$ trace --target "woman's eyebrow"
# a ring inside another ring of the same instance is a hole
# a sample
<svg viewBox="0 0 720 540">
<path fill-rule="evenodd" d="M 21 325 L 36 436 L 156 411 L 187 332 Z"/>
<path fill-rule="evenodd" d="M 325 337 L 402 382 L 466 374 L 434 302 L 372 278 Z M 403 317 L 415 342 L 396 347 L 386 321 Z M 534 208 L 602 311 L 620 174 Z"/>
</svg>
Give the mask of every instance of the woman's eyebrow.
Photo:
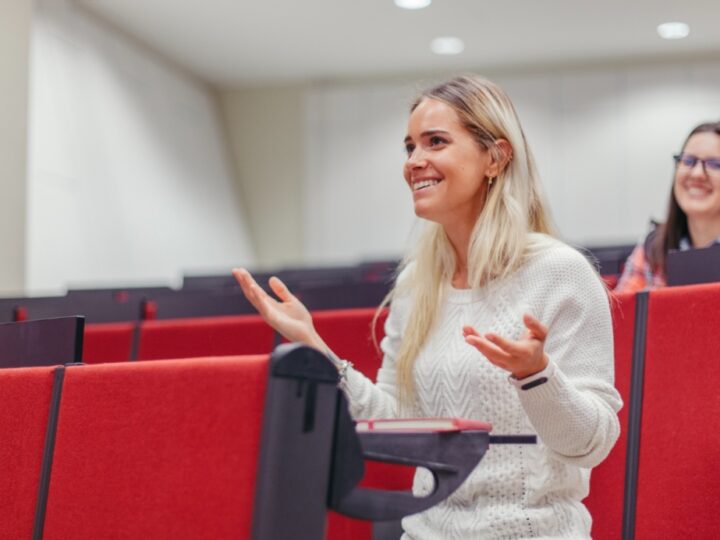
<svg viewBox="0 0 720 540">
<path fill-rule="evenodd" d="M 421 133 L 420 136 L 421 138 L 435 135 L 440 134 L 449 135 L 449 132 L 446 131 L 441 129 L 430 129 L 432 130 L 427 130 Z M 404 140 L 405 143 L 412 141 L 412 137 L 409 135 L 407 135 Z"/>
</svg>

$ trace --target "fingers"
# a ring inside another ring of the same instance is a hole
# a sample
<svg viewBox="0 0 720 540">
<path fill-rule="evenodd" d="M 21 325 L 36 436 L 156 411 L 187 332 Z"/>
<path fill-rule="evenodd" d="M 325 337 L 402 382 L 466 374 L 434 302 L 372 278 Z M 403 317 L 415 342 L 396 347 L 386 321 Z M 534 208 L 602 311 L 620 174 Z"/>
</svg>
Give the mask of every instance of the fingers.
<svg viewBox="0 0 720 540">
<path fill-rule="evenodd" d="M 547 336 L 548 332 L 548 328 L 544 325 L 541 322 L 531 315 L 526 313 L 523 317 L 523 321 L 525 325 L 528 329 L 532 333 L 533 337 L 543 342 Z"/>
<path fill-rule="evenodd" d="M 549 361 L 543 349 L 548 330 L 542 323 L 529 314 L 523 315 L 523 321 L 527 329 L 526 335 L 518 340 L 507 339 L 494 333 L 481 334 L 472 327 L 467 325 L 463 327 L 463 335 L 467 343 L 473 346 L 484 355 L 487 360 L 496 366 L 506 370 L 518 378 L 540 371 L 546 367 Z"/>
<path fill-rule="evenodd" d="M 479 344 L 483 347 L 496 352 L 501 351 L 510 354 L 517 354 L 522 352 L 522 347 L 519 343 L 503 338 L 498 335 L 493 333 L 481 334 L 471 326 L 467 325 L 463 327 L 463 335 L 467 343 L 475 346 Z M 476 338 L 474 339 L 467 339 L 469 338 Z"/>
<path fill-rule="evenodd" d="M 275 276 L 272 276 L 269 281 L 269 285 L 272 290 L 282 302 L 286 302 L 295 299 L 295 298 L 284 283 L 280 279 Z"/>
<path fill-rule="evenodd" d="M 233 275 L 239 284 L 243 292 L 248 299 L 252 302 L 253 292 L 253 285 L 257 285 L 254 280 L 248 271 L 243 268 L 234 268 L 232 271 Z"/>
<path fill-rule="evenodd" d="M 509 340 L 502 337 L 493 333 L 489 333 L 485 335 L 487 340 L 494 344 L 501 349 L 509 354 L 522 354 L 524 351 L 524 347 L 518 342 Z"/>
<path fill-rule="evenodd" d="M 466 325 L 467 326 L 463 326 L 463 336 L 465 337 L 473 335 L 474 336 L 478 336 L 482 335 L 473 328 L 473 327 Z"/>
<path fill-rule="evenodd" d="M 253 306 L 257 309 L 259 313 L 265 317 L 268 315 L 269 304 L 274 300 L 257 284 L 248 271 L 243 268 L 235 268 L 232 273 L 240 285 L 243 293 Z"/>
<path fill-rule="evenodd" d="M 477 349 L 491 362 L 499 367 L 506 368 L 507 362 L 512 358 L 508 353 L 504 351 L 480 334 L 470 335 L 465 337 L 465 341 Z"/>
<path fill-rule="evenodd" d="M 255 282 L 250 273 L 246 269 L 242 268 L 233 268 L 232 273 L 235 278 L 241 286 L 248 285 Z"/>
</svg>

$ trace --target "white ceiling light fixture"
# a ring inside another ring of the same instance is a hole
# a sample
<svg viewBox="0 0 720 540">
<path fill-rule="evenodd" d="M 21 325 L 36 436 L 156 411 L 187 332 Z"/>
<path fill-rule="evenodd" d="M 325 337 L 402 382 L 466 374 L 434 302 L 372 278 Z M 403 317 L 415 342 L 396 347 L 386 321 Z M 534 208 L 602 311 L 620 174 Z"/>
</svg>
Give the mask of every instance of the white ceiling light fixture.
<svg viewBox="0 0 720 540">
<path fill-rule="evenodd" d="M 683 39 L 689 35 L 689 27 L 686 23 L 678 22 L 669 22 L 658 25 L 657 30 L 658 33 L 661 38 L 669 40 Z"/>
<path fill-rule="evenodd" d="M 433 39 L 430 45 L 432 52 L 439 55 L 457 55 L 464 51 L 464 44 L 462 40 L 456 37 L 439 37 L 434 39 Z"/>
<path fill-rule="evenodd" d="M 413 10 L 422 9 L 428 7 L 432 2 L 432 0 L 393 0 L 396 6 L 404 9 Z"/>
</svg>

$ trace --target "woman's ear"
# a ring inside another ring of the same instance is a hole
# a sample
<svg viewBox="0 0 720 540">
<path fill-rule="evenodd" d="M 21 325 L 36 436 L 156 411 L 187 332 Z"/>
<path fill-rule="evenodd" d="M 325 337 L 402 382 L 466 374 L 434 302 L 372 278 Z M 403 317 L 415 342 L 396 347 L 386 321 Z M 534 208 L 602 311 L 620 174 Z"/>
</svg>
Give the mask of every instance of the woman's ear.
<svg viewBox="0 0 720 540">
<path fill-rule="evenodd" d="M 500 138 L 495 141 L 495 152 L 490 152 L 493 160 L 489 168 L 488 173 L 488 177 L 497 177 L 505 168 L 512 158 L 512 147 L 508 140 Z"/>
</svg>

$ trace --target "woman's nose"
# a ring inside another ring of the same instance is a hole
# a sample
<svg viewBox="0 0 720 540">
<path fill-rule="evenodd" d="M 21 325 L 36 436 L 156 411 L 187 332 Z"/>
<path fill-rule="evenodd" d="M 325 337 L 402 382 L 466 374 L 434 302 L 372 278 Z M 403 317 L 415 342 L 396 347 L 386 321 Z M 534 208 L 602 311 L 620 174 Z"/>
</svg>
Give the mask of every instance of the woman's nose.
<svg viewBox="0 0 720 540">
<path fill-rule="evenodd" d="M 426 156 L 422 149 L 416 148 L 409 154 L 407 159 L 406 164 L 408 168 L 421 168 L 426 166 L 427 164 Z"/>
<path fill-rule="evenodd" d="M 690 170 L 690 175 L 696 177 L 702 177 L 706 176 L 705 164 L 703 160 L 698 159 L 694 166 Z"/>
</svg>

